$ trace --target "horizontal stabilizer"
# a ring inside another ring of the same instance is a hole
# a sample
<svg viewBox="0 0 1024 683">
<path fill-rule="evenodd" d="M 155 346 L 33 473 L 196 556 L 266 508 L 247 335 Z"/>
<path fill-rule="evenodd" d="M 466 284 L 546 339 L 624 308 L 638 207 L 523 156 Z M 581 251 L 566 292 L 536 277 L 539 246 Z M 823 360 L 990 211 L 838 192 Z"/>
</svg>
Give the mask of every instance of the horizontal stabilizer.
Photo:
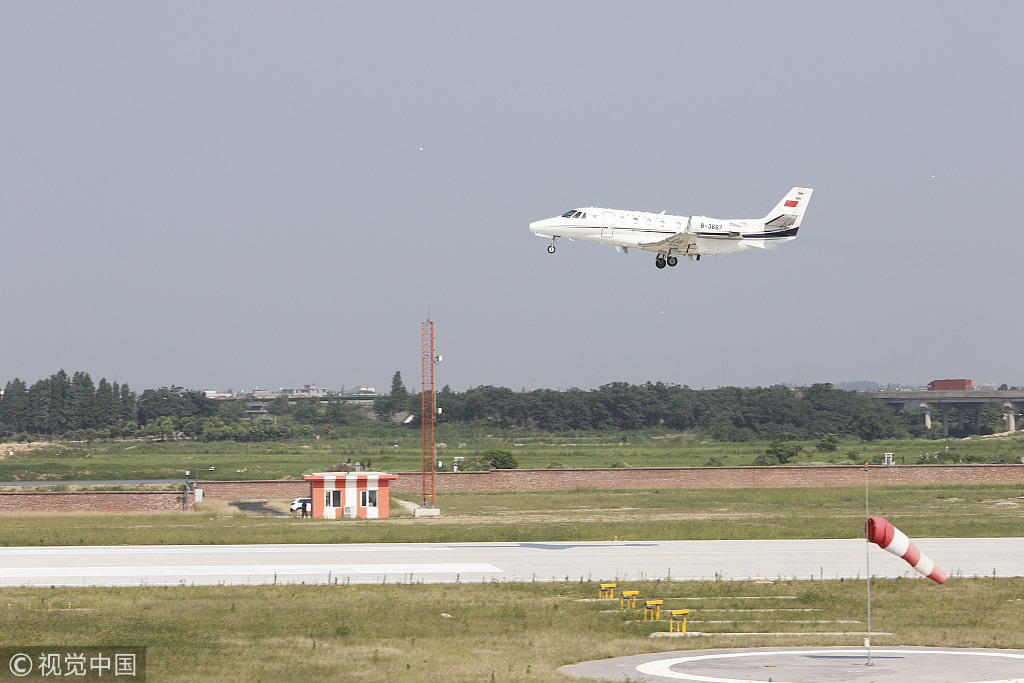
<svg viewBox="0 0 1024 683">
<path fill-rule="evenodd" d="M 797 216 L 785 214 L 777 217 L 765 223 L 765 228 L 780 229 L 790 228 L 794 226 Z"/>
</svg>

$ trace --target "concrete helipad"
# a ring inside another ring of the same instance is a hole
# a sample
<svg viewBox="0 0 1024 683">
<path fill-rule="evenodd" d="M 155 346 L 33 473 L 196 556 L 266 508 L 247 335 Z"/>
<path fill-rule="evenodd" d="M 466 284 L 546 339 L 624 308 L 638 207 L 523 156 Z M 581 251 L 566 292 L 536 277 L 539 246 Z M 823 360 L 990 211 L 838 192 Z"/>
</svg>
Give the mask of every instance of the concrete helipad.
<svg viewBox="0 0 1024 683">
<path fill-rule="evenodd" d="M 708 683 L 1024 683 L 1024 650 L 1004 650 L 926 647 L 872 647 L 870 660 L 865 647 L 760 648 L 665 652 L 586 662 L 559 668 L 560 673 L 593 680 L 639 683 L 666 683 L 676 681 L 697 681 Z"/>
</svg>

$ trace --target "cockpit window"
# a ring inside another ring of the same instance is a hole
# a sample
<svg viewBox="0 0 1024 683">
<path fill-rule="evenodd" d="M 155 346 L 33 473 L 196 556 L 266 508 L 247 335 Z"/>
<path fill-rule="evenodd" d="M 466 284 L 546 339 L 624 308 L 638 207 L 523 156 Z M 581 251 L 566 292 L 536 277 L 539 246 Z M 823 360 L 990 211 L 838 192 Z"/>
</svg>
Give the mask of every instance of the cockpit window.
<svg viewBox="0 0 1024 683">
<path fill-rule="evenodd" d="M 586 214 L 581 211 L 577 210 L 570 210 L 563 214 L 562 213 L 562 217 L 567 218 L 581 218 L 586 219 Z"/>
</svg>

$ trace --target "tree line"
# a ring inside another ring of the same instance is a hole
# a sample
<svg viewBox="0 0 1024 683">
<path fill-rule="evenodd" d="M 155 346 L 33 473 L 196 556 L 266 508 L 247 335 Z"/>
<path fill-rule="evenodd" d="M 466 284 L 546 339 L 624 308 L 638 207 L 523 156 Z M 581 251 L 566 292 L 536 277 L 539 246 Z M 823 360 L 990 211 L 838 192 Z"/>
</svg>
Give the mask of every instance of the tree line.
<svg viewBox="0 0 1024 683">
<path fill-rule="evenodd" d="M 829 435 L 866 439 L 939 436 L 941 429 L 925 430 L 920 414 L 899 413 L 854 391 L 845 391 L 823 383 L 800 388 L 778 387 L 698 389 L 660 382 L 637 385 L 615 382 L 592 389 L 514 391 L 506 387 L 480 386 L 456 393 L 447 386 L 437 393 L 438 423 L 496 430 L 536 431 L 552 433 L 634 431 L 656 428 L 694 432 L 718 441 L 818 440 Z M 203 392 L 173 386 L 146 390 L 137 395 L 127 385 L 102 379 L 95 385 L 87 372 L 75 372 L 70 376 L 62 370 L 29 386 L 18 378 L 8 382 L 0 399 L 0 435 L 8 437 L 61 436 L 72 438 L 186 438 L 201 440 L 263 441 L 315 436 L 338 437 L 351 433 L 390 433 L 419 428 L 420 393 L 407 391 L 399 373 L 395 373 L 390 392 L 374 399 L 372 409 L 337 396 L 326 399 L 291 399 L 280 396 L 254 412 L 244 400 L 217 401 L 207 398 Z M 996 406 L 983 413 L 983 433 L 1001 430 L 1001 414 Z"/>
<path fill-rule="evenodd" d="M 549 432 L 599 431 L 630 431 L 661 427 L 681 431 L 698 431 L 710 438 L 722 441 L 775 440 L 791 434 L 805 440 L 816 439 L 828 434 L 866 439 L 901 438 L 926 435 L 921 416 L 911 413 L 899 413 L 857 392 L 837 389 L 825 382 L 797 389 L 779 385 L 770 387 L 699 389 L 660 382 L 637 385 L 615 381 L 593 390 L 570 389 L 562 391 L 543 389 L 516 392 L 505 387 L 483 386 L 456 393 L 447 386 L 437 393 L 436 404 L 442 411 L 437 417 L 438 423 L 456 423 L 506 429 L 532 429 Z M 379 415 L 407 412 L 414 415 L 420 412 L 420 395 L 407 393 L 397 372 L 389 394 L 375 399 L 374 410 Z"/>
<path fill-rule="evenodd" d="M 137 398 L 127 384 L 111 383 L 104 378 L 96 385 L 87 372 L 76 372 L 70 377 L 63 369 L 47 378 L 39 380 L 30 386 L 16 378 L 6 383 L 0 403 L 0 430 L 7 435 L 23 432 L 35 434 L 60 435 L 77 430 L 126 427 L 134 430 L 137 413 Z"/>
</svg>

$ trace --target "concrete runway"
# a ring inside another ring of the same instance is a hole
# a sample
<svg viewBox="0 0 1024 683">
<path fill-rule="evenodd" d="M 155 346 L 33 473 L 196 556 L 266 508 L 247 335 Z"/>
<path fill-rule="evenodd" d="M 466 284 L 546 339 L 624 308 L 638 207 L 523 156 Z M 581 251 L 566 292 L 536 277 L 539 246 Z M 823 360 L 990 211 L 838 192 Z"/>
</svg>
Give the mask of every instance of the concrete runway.
<svg viewBox="0 0 1024 683">
<path fill-rule="evenodd" d="M 905 562 L 859 539 L 794 540 L 644 541 L 432 544 L 153 546 L 33 547 L 0 549 L 0 586 L 239 585 L 281 583 L 435 583 L 497 581 L 692 579 L 745 579 L 749 578 L 824 579 L 865 577 L 867 558 L 872 577 L 918 576 Z M 916 544 L 951 576 L 1024 576 L 1024 538 L 948 539 L 915 539 Z"/>
<path fill-rule="evenodd" d="M 1024 683 L 1024 651 L 959 648 L 899 647 L 872 647 L 870 661 L 866 648 L 793 648 L 780 647 L 667 652 L 593 661 L 559 668 L 561 673 L 590 680 L 641 683 L 676 683 L 680 681 L 700 681 L 706 683 L 769 683 L 773 681 L 796 683 L 979 683 Z"/>
</svg>

